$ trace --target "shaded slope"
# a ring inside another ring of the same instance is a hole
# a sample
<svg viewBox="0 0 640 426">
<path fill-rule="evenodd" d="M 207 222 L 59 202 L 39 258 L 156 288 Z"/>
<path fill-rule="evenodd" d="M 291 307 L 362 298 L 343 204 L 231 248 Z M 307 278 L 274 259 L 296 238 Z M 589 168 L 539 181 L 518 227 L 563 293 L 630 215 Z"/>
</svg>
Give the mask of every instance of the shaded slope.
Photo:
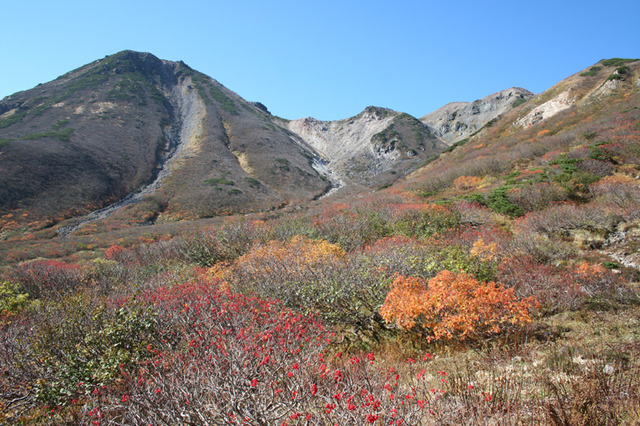
<svg viewBox="0 0 640 426">
<path fill-rule="evenodd" d="M 122 197 L 152 178 L 158 162 L 170 147 L 164 131 L 172 119 L 173 111 L 160 89 L 174 84 L 173 70 L 165 68 L 160 60 L 150 55 L 142 55 L 131 61 L 126 53 L 106 58 L 71 72 L 54 81 L 3 99 L 0 103 L 0 137 L 2 141 L 0 163 L 0 177 L 5 184 L 0 191 L 0 206 L 4 209 L 24 206 L 39 214 L 71 214 L 75 211 L 82 211 Z"/>
<path fill-rule="evenodd" d="M 295 200 L 308 200 L 326 191 L 329 185 L 311 166 L 313 154 L 309 148 L 303 147 L 286 131 L 273 124 L 268 113 L 258 105 L 246 102 L 215 81 L 178 62 L 163 61 L 149 54 L 125 51 L 87 65 L 31 90 L 17 93 L 0 101 L 0 212 L 8 213 L 17 209 L 38 227 L 97 209 L 127 197 L 132 204 L 149 195 L 154 197 L 153 218 L 205 217 L 223 213 L 267 209 Z M 134 222 L 138 215 L 148 219 L 149 211 L 136 212 L 134 208 L 130 213 Z M 129 195 L 137 191 L 139 195 L 132 199 Z"/>
</svg>

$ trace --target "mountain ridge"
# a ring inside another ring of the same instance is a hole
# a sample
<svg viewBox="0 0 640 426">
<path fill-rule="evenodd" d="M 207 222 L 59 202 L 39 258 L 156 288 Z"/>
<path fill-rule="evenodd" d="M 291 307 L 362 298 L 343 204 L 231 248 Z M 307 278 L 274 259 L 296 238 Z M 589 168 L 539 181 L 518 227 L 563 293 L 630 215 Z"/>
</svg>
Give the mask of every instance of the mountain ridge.
<svg viewBox="0 0 640 426">
<path fill-rule="evenodd" d="M 90 221 L 101 219 L 116 213 L 136 223 L 149 223 L 273 209 L 287 204 L 312 200 L 345 185 L 386 186 L 417 167 L 427 158 L 445 149 L 416 118 L 387 109 L 371 107 L 354 117 L 340 121 L 342 126 L 358 126 L 361 120 L 388 117 L 365 138 L 347 146 L 346 152 L 329 149 L 296 128 L 296 122 L 273 117 L 262 103 L 247 101 L 212 78 L 194 70 L 184 63 L 162 60 L 149 53 L 122 51 L 73 70 L 48 83 L 8 96 L 0 101 L 0 176 L 6 184 L 0 191 L 0 208 L 5 214 L 14 210 L 25 212 L 35 226 L 48 226 L 76 217 L 60 231 L 65 234 Z M 342 145 L 348 138 L 344 135 L 333 143 Z"/>
<path fill-rule="evenodd" d="M 517 87 L 513 87 L 495 93 L 473 102 L 457 102 L 449 103 L 439 109 L 421 117 L 420 121 L 426 125 L 442 140 L 449 145 L 464 139 L 468 137 L 505 112 L 520 105 L 533 97 L 533 93 L 525 89 Z"/>
<path fill-rule="evenodd" d="M 173 158 L 158 189 L 153 191 L 156 198 L 151 215 L 157 217 L 166 210 L 168 217 L 205 217 L 225 211 L 240 212 L 244 210 L 273 208 L 295 199 L 311 199 L 328 190 L 328 184 L 310 165 L 311 150 L 294 142 L 285 130 L 269 124 L 268 114 L 256 106 L 247 102 L 217 82 L 179 62 L 162 61 L 151 54 L 123 51 L 74 70 L 53 81 L 3 99 L 0 103 L 0 132 L 2 155 L 1 177 L 7 184 L 0 191 L 0 204 L 5 210 L 26 207 L 37 216 L 59 216 L 54 220 L 80 215 L 120 200 L 154 180 L 167 159 Z M 262 160 L 256 164 L 252 157 L 258 157 Z"/>
<path fill-rule="evenodd" d="M 8 96 L 0 101 L 0 178 L 5 183 L 0 190 L 0 212 L 5 215 L 19 212 L 34 229 L 51 226 L 71 218 L 76 218 L 61 226 L 66 233 L 89 221 L 102 219 L 105 212 L 127 223 L 144 224 L 270 210 L 317 199 L 345 187 L 359 191 L 386 187 L 415 172 L 434 159 L 499 122 L 509 123 L 510 129 L 531 127 L 572 106 L 574 98 L 562 93 L 562 87 L 603 81 L 583 101 L 605 96 L 627 77 L 624 64 L 597 64 L 538 95 L 521 88 L 506 89 L 470 103 L 450 103 L 418 119 L 402 112 L 371 106 L 353 117 L 326 122 L 309 117 L 290 121 L 271 115 L 266 106 L 258 102 L 249 102 L 214 79 L 188 67 L 185 63 L 162 60 L 149 53 L 123 51 L 77 68 L 48 83 Z"/>
</svg>

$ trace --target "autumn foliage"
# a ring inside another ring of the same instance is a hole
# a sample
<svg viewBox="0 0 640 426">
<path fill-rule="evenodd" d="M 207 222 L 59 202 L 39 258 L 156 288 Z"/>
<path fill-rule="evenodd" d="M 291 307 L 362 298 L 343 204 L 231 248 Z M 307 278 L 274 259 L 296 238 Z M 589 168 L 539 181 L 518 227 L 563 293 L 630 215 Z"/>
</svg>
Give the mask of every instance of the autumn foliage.
<svg viewBox="0 0 640 426">
<path fill-rule="evenodd" d="M 258 245 L 231 263 L 222 262 L 213 266 L 210 271 L 217 277 L 230 284 L 232 288 L 250 293 L 256 293 L 265 296 L 273 296 L 273 286 L 280 287 L 283 282 L 306 280 L 309 275 L 328 267 L 335 267 L 346 258 L 346 252 L 339 246 L 323 240 L 312 240 L 306 237 L 298 235 L 287 241 L 273 240 L 263 245 Z"/>
<path fill-rule="evenodd" d="M 531 322 L 530 312 L 536 305 L 533 298 L 517 300 L 512 289 L 506 289 L 502 286 L 493 282 L 479 282 L 470 275 L 443 270 L 425 285 L 425 280 L 413 277 L 398 276 L 394 281 L 381 309 L 382 316 L 388 322 L 394 322 L 402 329 L 417 328 L 427 333 L 427 339 L 431 341 L 456 339 L 469 340 L 499 333 L 507 328 L 519 327 Z"/>
<path fill-rule="evenodd" d="M 470 189 L 478 187 L 481 182 L 482 182 L 482 178 L 477 176 L 460 176 L 454 180 L 453 185 L 456 188 L 462 190 Z"/>
</svg>

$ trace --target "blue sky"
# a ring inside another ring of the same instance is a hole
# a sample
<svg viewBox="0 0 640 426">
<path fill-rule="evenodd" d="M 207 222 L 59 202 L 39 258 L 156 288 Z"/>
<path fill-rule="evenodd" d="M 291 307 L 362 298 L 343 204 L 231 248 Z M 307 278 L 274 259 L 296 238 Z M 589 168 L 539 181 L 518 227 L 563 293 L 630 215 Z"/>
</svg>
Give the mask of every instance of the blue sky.
<svg viewBox="0 0 640 426">
<path fill-rule="evenodd" d="M 606 57 L 640 57 L 640 0 L 595 1 L 482 1 L 342 0 L 184 1 L 60 1 L 4 0 L 0 17 L 1 56 L 0 77 L 0 98 L 50 80 L 84 64 L 125 49 L 149 52 L 163 59 L 180 60 L 217 80 L 247 100 L 263 102 L 273 114 L 291 119 L 309 116 L 329 121 L 353 116 L 369 105 L 387 107 L 420 117 L 451 101 L 472 101 L 512 86 L 520 86 L 537 93 Z"/>
</svg>

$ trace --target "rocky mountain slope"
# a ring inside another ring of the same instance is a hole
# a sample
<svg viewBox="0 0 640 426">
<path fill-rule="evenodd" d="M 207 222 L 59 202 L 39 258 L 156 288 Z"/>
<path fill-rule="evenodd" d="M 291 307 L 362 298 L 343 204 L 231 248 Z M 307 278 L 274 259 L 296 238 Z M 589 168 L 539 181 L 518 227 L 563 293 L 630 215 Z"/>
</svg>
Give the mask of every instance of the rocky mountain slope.
<svg viewBox="0 0 640 426">
<path fill-rule="evenodd" d="M 121 200 L 136 204 L 143 198 L 147 199 L 140 211 L 131 215 L 146 220 L 206 217 L 223 213 L 270 209 L 295 200 L 309 200 L 326 192 L 331 185 L 312 166 L 315 153 L 274 122 L 264 106 L 247 102 L 212 79 L 179 62 L 162 61 L 150 54 L 125 51 L 94 62 L 28 91 L 17 93 L 0 101 L 0 207 L 3 212 L 19 211 L 36 221 L 44 218 L 56 222 L 64 218 L 83 214 Z"/>
<path fill-rule="evenodd" d="M 466 102 L 458 102 L 450 103 L 420 118 L 423 123 L 430 128 L 433 134 L 449 145 L 468 137 L 502 114 L 532 98 L 534 94 L 526 89 L 518 88 L 509 88 L 470 103 Z"/>
<path fill-rule="evenodd" d="M 421 118 L 379 107 L 369 107 L 352 118 L 328 122 L 307 118 L 290 121 L 272 116 L 264 105 L 247 101 L 209 77 L 180 62 L 163 61 L 148 53 L 124 51 L 78 68 L 53 81 L 0 100 L 0 225 L 38 229 L 55 226 L 59 233 L 68 234 L 87 222 L 118 215 L 124 222 L 140 224 L 269 210 L 293 203 L 314 200 L 341 186 L 375 188 L 386 187 L 415 171 L 410 180 L 430 176 L 448 182 L 444 175 L 456 178 L 458 164 L 469 174 L 495 173 L 505 167 L 497 165 L 499 156 L 474 150 L 489 146 L 495 141 L 532 139 L 530 130 L 579 108 L 585 111 L 607 103 L 616 92 L 637 93 L 636 62 L 604 61 L 563 81 L 539 96 L 520 88 L 507 89 L 471 103 L 451 103 Z M 446 157 L 455 160 L 432 162 L 444 151 L 450 151 L 470 138 L 482 141 Z"/>
<path fill-rule="evenodd" d="M 327 166 L 339 180 L 371 186 L 387 185 L 403 175 L 419 166 L 424 160 L 442 151 L 446 146 L 431 134 L 429 129 L 412 116 L 388 109 L 370 106 L 358 115 L 347 119 L 335 121 L 321 121 L 311 118 L 306 118 L 280 123 L 297 135 L 307 144 L 313 147 L 328 162 Z"/>
<path fill-rule="evenodd" d="M 400 184 L 404 190 L 434 194 L 443 191 L 477 191 L 485 196 L 494 189 L 503 191 L 504 196 L 522 203 L 522 207 L 527 211 L 527 204 L 546 203 L 563 200 L 568 193 L 569 200 L 576 201 L 588 195 L 582 192 L 596 179 L 612 174 L 615 168 L 621 168 L 628 177 L 637 178 L 637 163 L 629 160 L 637 152 L 635 132 L 639 129 L 636 117 L 640 107 L 640 60 L 615 58 L 602 61 L 563 80 L 541 94 L 534 96 L 516 108 L 509 108 L 478 132 L 454 144 L 435 160 L 410 175 Z M 521 186 L 514 176 L 530 176 Z"/>
<path fill-rule="evenodd" d="M 160 60 L 151 54 L 123 51 L 74 70 L 53 81 L 7 97 L 0 102 L 0 214 L 18 217 L 38 228 L 76 217 L 59 232 L 69 233 L 88 221 L 105 218 L 126 207 L 126 221 L 138 223 L 207 217 L 224 214 L 268 210 L 294 202 L 311 200 L 343 185 L 363 185 L 374 188 L 390 184 L 446 148 L 423 124 L 409 115 L 382 108 L 370 107 L 355 117 L 333 122 L 322 122 L 312 119 L 289 121 L 273 117 L 264 105 L 246 101 L 211 78 L 192 69 L 183 63 Z"/>
</svg>

